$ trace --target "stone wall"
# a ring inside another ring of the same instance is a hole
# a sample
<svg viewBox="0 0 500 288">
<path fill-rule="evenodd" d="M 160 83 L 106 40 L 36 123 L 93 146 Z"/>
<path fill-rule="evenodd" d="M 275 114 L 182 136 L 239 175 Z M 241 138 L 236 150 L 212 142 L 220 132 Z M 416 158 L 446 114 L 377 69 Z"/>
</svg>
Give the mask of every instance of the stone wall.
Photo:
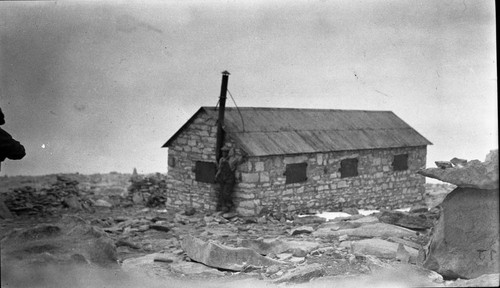
<svg viewBox="0 0 500 288">
<path fill-rule="evenodd" d="M 283 212 L 310 209 L 326 210 L 335 211 L 347 207 L 352 207 L 372 209 L 379 208 L 399 208 L 418 203 L 423 203 L 424 188 L 425 178 L 415 173 L 420 169 L 425 167 L 426 147 L 367 150 L 352 152 L 336 152 L 290 156 L 252 157 L 239 167 L 240 181 L 236 188 L 235 200 L 238 204 L 238 212 L 244 215 L 257 214 L 262 208 L 266 207 L 272 211 L 279 211 Z M 307 162 L 307 182 L 285 184 L 285 178 L 284 174 L 286 164 Z M 346 178 L 342 178 L 339 171 L 341 159 L 358 158 L 358 176 Z M 408 170 L 402 171 L 393 171 L 392 167 L 393 155 L 408 153 Z"/>
<path fill-rule="evenodd" d="M 284 212 L 310 209 L 327 210 L 338 210 L 346 207 L 371 208 L 397 208 L 423 202 L 425 178 L 415 173 L 418 169 L 425 168 L 426 146 L 417 147 L 324 153 L 289 156 L 249 157 L 247 161 L 238 167 L 234 199 L 239 213 L 243 215 L 253 215 L 258 213 L 265 207 L 274 211 L 278 210 Z M 196 161 L 215 162 L 216 128 L 216 120 L 208 117 L 205 113 L 201 113 L 170 145 L 168 155 L 167 198 L 167 207 L 192 207 L 202 210 L 215 210 L 218 184 L 196 182 L 194 169 Z M 287 164 L 307 162 L 307 181 L 301 183 L 285 184 L 286 178 L 283 174 Z M 341 160 L 347 158 L 358 158 L 358 176 L 347 178 L 341 178 L 339 170 Z M 393 155 L 409 153 L 407 171 L 393 171 L 392 167 Z M 228 145 L 236 147 L 231 139 L 227 139 Z M 242 153 L 236 148 L 237 155 Z"/>
<path fill-rule="evenodd" d="M 215 210 L 216 204 L 216 192 L 219 185 L 199 182 L 195 180 L 195 174 L 193 170 L 195 166 L 196 161 L 216 162 L 215 156 L 216 136 L 217 131 L 216 120 L 208 117 L 207 113 L 201 113 L 193 122 L 189 127 L 179 134 L 168 149 L 168 164 L 167 189 L 165 192 L 167 196 L 166 206 L 182 207 L 187 206 L 203 210 Z"/>
</svg>

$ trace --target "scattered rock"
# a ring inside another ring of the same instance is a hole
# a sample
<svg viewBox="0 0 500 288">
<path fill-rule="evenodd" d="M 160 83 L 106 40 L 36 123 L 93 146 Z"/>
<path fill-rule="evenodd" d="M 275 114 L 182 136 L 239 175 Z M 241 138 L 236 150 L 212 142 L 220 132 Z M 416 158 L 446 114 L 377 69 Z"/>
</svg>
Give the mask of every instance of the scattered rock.
<svg viewBox="0 0 500 288">
<path fill-rule="evenodd" d="M 436 166 L 441 169 L 443 169 L 452 168 L 453 166 L 451 162 L 449 161 L 435 161 Z"/>
<path fill-rule="evenodd" d="M 237 216 L 239 214 L 235 212 L 225 212 L 227 213 L 223 213 L 222 216 L 223 218 L 227 219 L 231 219 Z"/>
<path fill-rule="evenodd" d="M 275 238 L 270 239 L 246 239 L 239 241 L 239 245 L 254 250 L 258 253 L 262 255 L 268 255 L 272 253 L 279 254 L 285 252 L 291 252 L 298 255 L 307 254 L 313 250 L 319 248 L 319 243 L 310 241 L 288 241 Z"/>
<path fill-rule="evenodd" d="M 118 257 L 117 256 L 116 246 L 114 244 L 113 240 L 105 237 L 99 237 L 92 243 L 87 251 L 90 255 L 90 260 L 94 263 L 98 264 L 102 266 L 108 266 L 117 264 Z"/>
<path fill-rule="evenodd" d="M 77 210 L 81 210 L 82 208 L 82 206 L 80 202 L 79 203 L 79 198 L 75 195 L 71 195 L 63 199 L 63 205 L 66 207 Z"/>
<path fill-rule="evenodd" d="M 290 282 L 297 283 L 302 283 L 310 281 L 311 279 L 321 277 L 325 275 L 325 271 L 321 264 L 315 263 L 310 265 L 298 267 L 294 269 L 288 271 L 281 277 L 274 282 L 277 283 Z"/>
<path fill-rule="evenodd" d="M 189 208 L 184 211 L 184 215 L 189 216 L 191 216 L 195 214 L 196 213 L 196 209 L 193 207 L 191 207 Z"/>
<path fill-rule="evenodd" d="M 290 262 L 296 264 L 300 264 L 304 262 L 305 262 L 305 257 L 297 257 L 293 256 L 287 260 Z"/>
<path fill-rule="evenodd" d="M 368 215 L 370 216 L 365 216 L 358 219 L 354 219 L 349 221 L 348 223 L 359 223 L 363 224 L 374 223 L 378 223 L 379 221 L 377 217 L 372 215 Z"/>
<path fill-rule="evenodd" d="M 396 254 L 396 260 L 397 260 L 403 263 L 409 263 L 410 261 L 410 253 L 405 249 L 403 244 L 399 244 L 398 247 Z"/>
<path fill-rule="evenodd" d="M 500 274 L 496 273 L 497 274 L 486 274 L 470 280 L 459 279 L 455 281 L 446 281 L 445 284 L 446 287 L 499 287 L 500 285 Z"/>
<path fill-rule="evenodd" d="M 276 255 L 279 260 L 284 261 L 291 259 L 293 256 L 293 254 L 291 253 L 281 253 Z"/>
<path fill-rule="evenodd" d="M 463 278 L 475 278 L 483 274 L 495 273 L 499 271 L 499 210 L 499 193 L 497 189 L 489 190 L 466 188 L 457 188 L 448 194 L 441 205 L 442 212 L 428 246 L 424 251 L 423 266 L 439 273 L 448 279 Z"/>
<path fill-rule="evenodd" d="M 132 200 L 134 204 L 142 204 L 144 201 L 143 195 L 140 193 L 134 193 L 132 196 Z"/>
<path fill-rule="evenodd" d="M 271 275 L 275 274 L 279 271 L 281 270 L 280 266 L 276 265 L 272 265 L 270 266 L 266 269 L 266 273 L 267 275 Z"/>
<path fill-rule="evenodd" d="M 283 264 L 281 262 L 266 257 L 259 254 L 254 250 L 247 248 L 234 248 L 212 242 L 206 242 L 186 234 L 181 243 L 182 248 L 190 258 L 196 261 L 212 267 L 226 269 L 236 271 L 242 271 L 244 267 L 249 265 L 258 267 Z"/>
<path fill-rule="evenodd" d="M 341 242 L 345 241 L 349 239 L 349 236 L 347 235 L 340 235 L 338 238 L 339 241 Z"/>
<path fill-rule="evenodd" d="M 455 167 L 460 168 L 464 167 L 467 163 L 467 161 L 468 160 L 464 159 L 457 158 L 456 157 L 450 160 L 450 161 L 453 165 Z"/>
<path fill-rule="evenodd" d="M 375 256 L 380 258 L 393 259 L 397 259 L 398 248 L 400 244 L 393 243 L 388 241 L 376 238 L 367 239 L 356 241 L 351 241 L 350 245 L 353 253 L 357 255 L 370 255 Z M 404 247 L 409 254 L 409 260 L 411 263 L 415 263 L 418 256 L 418 250 L 410 247 Z"/>
<path fill-rule="evenodd" d="M 94 205 L 98 207 L 106 207 L 111 208 L 113 205 L 110 203 L 102 199 L 97 199 L 99 200 L 95 201 Z"/>
<path fill-rule="evenodd" d="M 328 222 L 318 226 L 318 229 L 325 228 L 327 228 L 333 231 L 336 231 L 346 229 L 352 229 L 360 227 L 364 224 L 363 223 L 359 223 L 352 221 L 341 221 L 339 222 Z M 377 221 L 378 223 L 378 218 Z"/>
<path fill-rule="evenodd" d="M 348 207 L 350 208 L 345 208 L 341 211 L 347 213 L 351 215 L 359 215 L 359 213 L 358 209 L 357 209 L 354 207 Z"/>
<path fill-rule="evenodd" d="M 293 253 L 291 254 L 295 257 L 303 257 L 307 256 L 308 252 L 308 251 L 305 250 L 300 248 L 292 248 L 294 249 L 289 249 L 289 251 Z"/>
<path fill-rule="evenodd" d="M 420 244 L 407 240 L 402 239 L 397 237 L 388 237 L 387 240 L 410 247 L 415 249 L 418 250 L 421 248 L 422 248 Z"/>
<path fill-rule="evenodd" d="M 173 258 L 168 256 L 168 255 L 161 254 L 157 254 L 154 258 L 155 263 L 156 262 L 173 263 L 174 261 L 174 259 Z"/>
<path fill-rule="evenodd" d="M 310 226 L 302 226 L 295 228 L 290 231 L 290 235 L 293 236 L 301 234 L 311 234 L 314 230 L 314 228 Z"/>
<path fill-rule="evenodd" d="M 174 263 L 169 266 L 172 270 L 172 271 L 186 275 L 204 275 L 225 276 L 224 272 L 222 272 L 218 270 L 204 265 L 199 263 L 191 262 L 187 262 L 183 261 L 183 262 Z"/>
<path fill-rule="evenodd" d="M 120 239 L 116 241 L 115 244 L 116 247 L 123 247 L 123 246 L 132 248 L 133 249 L 140 249 L 140 246 L 137 245 L 124 239 Z"/>
<path fill-rule="evenodd" d="M 149 229 L 151 229 L 164 232 L 169 232 L 171 230 L 170 227 L 169 227 L 162 225 L 155 224 L 151 224 L 150 226 L 149 224 Z"/>
<path fill-rule="evenodd" d="M 429 211 L 428 207 L 424 205 L 416 205 L 412 207 L 411 207 L 409 211 L 409 213 L 425 213 Z"/>
<path fill-rule="evenodd" d="M 314 215 L 309 215 L 301 217 L 296 217 L 293 221 L 294 224 L 299 225 L 318 224 L 320 224 L 326 222 L 326 220 L 325 218 Z"/>
<path fill-rule="evenodd" d="M 410 229 L 423 230 L 431 228 L 433 225 L 432 221 L 428 220 L 426 216 L 422 214 L 409 213 L 397 211 L 383 211 L 378 214 L 379 221 L 384 223 L 396 225 Z"/>
</svg>

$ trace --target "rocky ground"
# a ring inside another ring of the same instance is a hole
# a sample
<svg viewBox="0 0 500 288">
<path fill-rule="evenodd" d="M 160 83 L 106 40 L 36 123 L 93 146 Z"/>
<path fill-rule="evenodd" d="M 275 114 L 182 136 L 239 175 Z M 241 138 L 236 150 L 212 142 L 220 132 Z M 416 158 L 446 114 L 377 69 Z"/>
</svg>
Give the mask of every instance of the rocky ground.
<svg viewBox="0 0 500 288">
<path fill-rule="evenodd" d="M 272 287 L 292 284 L 296 287 L 432 287 L 489 285 L 498 282 L 498 273 L 471 280 L 446 280 L 436 273 L 418 266 L 419 249 L 428 242 L 433 224 L 439 215 L 439 208 L 433 208 L 453 187 L 432 185 L 427 194 L 427 207 L 414 207 L 411 212 L 384 211 L 370 215 L 344 215 L 330 220 L 314 215 L 279 215 L 267 214 L 256 217 L 240 217 L 234 214 L 202 213 L 193 209 L 179 210 L 167 210 L 150 202 L 136 203 L 125 195 L 120 202 L 109 195 L 103 199 L 90 195 L 82 196 L 81 191 L 75 190 L 58 197 L 54 185 L 43 192 L 54 197 L 52 204 L 45 202 L 14 211 L 17 217 L 2 220 L 0 227 L 2 254 L 2 287 L 197 287 Z M 7 206 L 26 207 L 26 202 L 12 196 Z M 59 180 L 74 188 L 68 179 Z"/>
</svg>

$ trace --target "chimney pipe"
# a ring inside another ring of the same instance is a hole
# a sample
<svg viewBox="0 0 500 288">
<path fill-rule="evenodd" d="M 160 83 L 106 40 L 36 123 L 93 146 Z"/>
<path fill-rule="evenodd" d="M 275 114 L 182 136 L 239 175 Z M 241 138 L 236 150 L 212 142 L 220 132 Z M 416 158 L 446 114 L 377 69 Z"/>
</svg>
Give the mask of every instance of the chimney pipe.
<svg viewBox="0 0 500 288">
<path fill-rule="evenodd" d="M 218 164 L 221 157 L 221 149 L 223 145 L 224 137 L 224 132 L 223 128 L 224 122 L 225 107 L 227 88 L 228 82 L 228 78 L 230 74 L 228 71 L 222 71 L 222 80 L 220 97 L 219 102 L 219 111 L 217 124 L 217 128 L 216 151 L 216 160 Z"/>
</svg>

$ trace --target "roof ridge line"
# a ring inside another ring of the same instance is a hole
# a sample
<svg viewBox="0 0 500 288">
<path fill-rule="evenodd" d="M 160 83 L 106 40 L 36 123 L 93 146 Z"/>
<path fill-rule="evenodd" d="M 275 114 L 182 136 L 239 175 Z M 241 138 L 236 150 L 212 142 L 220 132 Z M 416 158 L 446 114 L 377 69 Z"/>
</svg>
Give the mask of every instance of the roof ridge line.
<svg viewBox="0 0 500 288">
<path fill-rule="evenodd" d="M 300 110 L 305 111 L 303 110 L 316 111 L 343 111 L 364 112 L 371 112 L 375 113 L 386 112 L 393 113 L 393 111 L 389 110 L 372 110 L 350 109 L 339 109 L 317 108 L 300 108 L 278 107 L 258 107 L 244 106 L 242 107 L 238 107 L 239 109 L 250 110 L 248 109 L 270 110 Z M 210 109 L 217 109 L 217 107 L 213 106 L 201 106 L 201 108 Z M 238 109 L 235 107 L 230 107 L 226 106 L 225 109 Z"/>
<path fill-rule="evenodd" d="M 347 129 L 319 129 L 315 130 L 311 129 L 304 129 L 286 130 L 282 130 L 262 131 L 230 131 L 226 130 L 227 133 L 269 133 L 288 132 L 309 131 L 349 131 L 370 130 L 395 130 L 408 129 L 415 130 L 410 127 L 403 127 L 399 128 L 367 128 Z"/>
</svg>

